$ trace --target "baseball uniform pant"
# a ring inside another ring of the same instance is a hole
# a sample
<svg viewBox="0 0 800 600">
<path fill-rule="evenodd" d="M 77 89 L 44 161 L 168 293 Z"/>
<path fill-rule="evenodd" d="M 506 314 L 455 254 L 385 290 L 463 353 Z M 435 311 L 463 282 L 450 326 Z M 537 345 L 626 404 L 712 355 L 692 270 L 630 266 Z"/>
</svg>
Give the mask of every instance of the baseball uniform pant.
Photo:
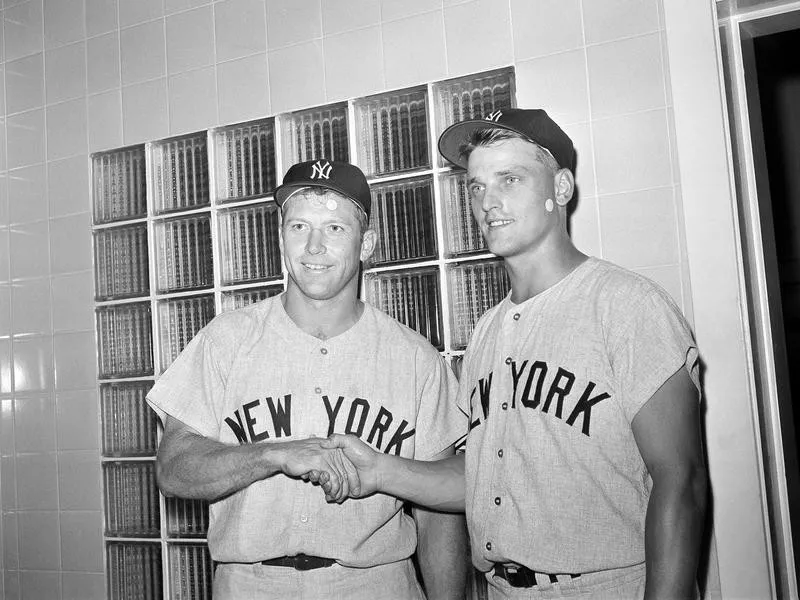
<svg viewBox="0 0 800 600">
<path fill-rule="evenodd" d="M 260 564 L 221 564 L 217 566 L 213 584 L 213 600 L 425 600 L 425 596 L 416 578 L 414 567 L 410 559 L 368 568 L 352 568 L 339 565 L 303 571 L 288 567 L 265 566 Z"/>
<path fill-rule="evenodd" d="M 489 600 L 548 600 L 564 598 L 586 600 L 639 600 L 644 597 L 645 583 L 645 564 L 629 567 L 584 574 L 574 578 L 568 575 L 559 575 L 557 583 L 552 583 L 546 575 L 541 577 L 537 574 L 537 585 L 530 587 L 512 587 L 506 580 L 490 571 L 486 574 Z"/>
</svg>

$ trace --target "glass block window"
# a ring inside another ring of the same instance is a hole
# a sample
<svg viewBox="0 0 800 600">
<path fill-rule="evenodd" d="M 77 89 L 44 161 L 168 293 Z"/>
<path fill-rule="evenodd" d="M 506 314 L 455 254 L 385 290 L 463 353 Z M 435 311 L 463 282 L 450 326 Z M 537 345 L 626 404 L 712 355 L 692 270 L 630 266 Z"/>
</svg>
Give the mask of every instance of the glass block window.
<svg viewBox="0 0 800 600">
<path fill-rule="evenodd" d="M 208 214 L 157 221 L 154 226 L 157 251 L 156 258 L 157 286 L 159 292 L 168 292 L 206 288 L 213 285 L 213 266 L 210 218 Z"/>
<path fill-rule="evenodd" d="M 209 205 L 209 172 L 206 133 L 179 138 L 153 144 L 151 150 L 151 167 L 155 208 L 158 213 L 170 212 L 205 206 Z"/>
<path fill-rule="evenodd" d="M 500 70 L 486 73 L 476 77 L 460 78 L 434 84 L 433 87 L 436 100 L 436 114 L 437 122 L 440 131 L 457 122 L 464 120 L 485 118 L 497 110 L 515 107 L 515 94 L 514 79 L 509 77 L 507 70 Z M 446 164 L 445 160 L 439 156 L 439 164 Z"/>
<path fill-rule="evenodd" d="M 99 224 L 128 219 L 140 218 L 146 216 L 146 199 L 145 151 L 144 146 L 137 146 L 97 155 L 92 158 L 93 184 L 93 215 L 95 224 Z"/>
<path fill-rule="evenodd" d="M 167 532 L 170 537 L 180 538 L 205 537 L 208 529 L 208 503 L 204 501 L 171 497 L 166 499 L 167 519 Z"/>
<path fill-rule="evenodd" d="M 486 252 L 486 246 L 478 225 L 472 216 L 470 200 L 467 189 L 465 171 L 459 171 L 441 176 L 441 192 L 445 213 L 444 226 L 447 252 L 447 256 L 451 257 L 478 252 Z"/>
<path fill-rule="evenodd" d="M 147 227 L 145 222 L 128 226 L 96 230 L 94 234 L 94 258 L 96 267 L 95 274 L 96 300 L 108 300 L 146 295 L 149 293 L 149 280 L 148 269 L 149 261 Z"/>
<path fill-rule="evenodd" d="M 146 394 L 152 386 L 151 381 L 141 382 L 103 383 L 100 387 L 101 417 L 103 425 L 102 432 L 102 441 L 103 457 L 124 457 L 155 456 L 157 440 L 157 416 L 147 404 L 145 400 Z"/>
<path fill-rule="evenodd" d="M 475 325 L 482 314 L 502 300 L 510 290 L 510 283 L 502 260 L 448 265 L 449 288 L 452 300 L 451 313 L 452 321 L 451 325 L 452 347 L 456 349 L 462 349 L 466 347 Z"/>
<path fill-rule="evenodd" d="M 104 462 L 103 469 L 105 500 L 106 534 L 110 536 L 129 537 L 158 537 L 160 533 L 160 511 L 159 496 L 155 479 L 155 466 L 153 461 L 146 462 Z"/>
<path fill-rule="evenodd" d="M 222 310 L 224 311 L 242 308 L 251 304 L 279 294 L 284 290 L 283 285 L 274 286 L 259 288 L 251 288 L 240 290 L 222 292 Z"/>
<path fill-rule="evenodd" d="M 222 283 L 227 284 L 260 281 L 282 277 L 280 254 L 278 239 L 279 216 L 277 206 L 273 203 L 268 203 L 227 210 L 219 214 L 219 229 L 223 255 L 229 259 L 222 263 Z"/>
<path fill-rule="evenodd" d="M 502 262 L 489 254 L 472 216 L 463 171 L 435 159 L 435 143 L 443 128 L 461 119 L 479 117 L 515 104 L 513 69 L 507 68 L 263 118 L 93 155 L 91 163 L 96 320 L 108 597 L 115 600 L 210 599 L 214 568 L 206 544 L 209 519 L 208 502 L 160 496 L 154 476 L 159 431 L 158 418 L 145 402 L 146 393 L 192 339 L 218 313 L 243 308 L 283 292 L 287 283 L 279 248 L 279 210 L 272 196 L 283 172 L 296 162 L 324 157 L 354 162 L 367 174 L 372 193 L 371 226 L 378 236 L 375 252 L 363 271 L 361 297 L 427 338 L 459 373 L 463 351 L 480 315 L 508 294 L 508 280 Z"/>
<path fill-rule="evenodd" d="M 409 271 L 392 271 L 381 273 L 370 273 L 365 276 L 365 291 L 367 301 L 386 312 L 391 316 L 427 338 L 435 348 L 444 349 L 444 337 L 442 332 L 441 309 L 441 301 L 439 289 L 439 272 L 435 267 Z"/>
<path fill-rule="evenodd" d="M 139 302 L 98 308 L 96 312 L 96 324 L 101 350 L 98 355 L 99 362 L 98 371 L 101 378 L 144 376 L 153 374 L 151 307 L 149 303 Z"/>
<path fill-rule="evenodd" d="M 116 600 L 159 600 L 163 599 L 161 544 L 155 543 L 110 542 L 107 546 L 108 594 L 109 599 Z"/>
<path fill-rule="evenodd" d="M 161 372 L 165 371 L 174 360 L 201 328 L 206 325 L 214 316 L 214 299 L 212 294 L 200 296 L 184 297 L 159 301 L 158 306 L 161 359 Z"/>
<path fill-rule="evenodd" d="M 217 130 L 213 133 L 215 154 L 216 202 L 225 202 L 265 196 L 272 193 L 277 185 L 276 178 L 274 119 L 267 120 L 229 127 Z"/>
<path fill-rule="evenodd" d="M 342 103 L 325 107 L 295 112 L 281 118 L 282 126 L 283 159 L 284 171 L 294 163 L 321 158 L 326 158 L 339 161 L 349 161 L 347 109 L 347 103 Z"/>
<path fill-rule="evenodd" d="M 361 100 L 354 103 L 358 128 L 359 165 L 368 176 L 373 176 L 430 167 L 428 136 L 427 89 L 421 89 L 394 94 L 382 95 Z"/>
<path fill-rule="evenodd" d="M 206 546 L 197 544 L 170 544 L 168 550 L 172 593 L 171 598 L 175 600 L 211 600 L 213 564 Z"/>
<path fill-rule="evenodd" d="M 377 246 L 372 258 L 375 264 L 385 264 L 416 259 L 435 258 L 437 254 L 435 223 L 435 212 L 433 202 L 433 187 L 431 177 L 373 185 L 372 192 L 371 227 L 378 232 Z"/>
</svg>

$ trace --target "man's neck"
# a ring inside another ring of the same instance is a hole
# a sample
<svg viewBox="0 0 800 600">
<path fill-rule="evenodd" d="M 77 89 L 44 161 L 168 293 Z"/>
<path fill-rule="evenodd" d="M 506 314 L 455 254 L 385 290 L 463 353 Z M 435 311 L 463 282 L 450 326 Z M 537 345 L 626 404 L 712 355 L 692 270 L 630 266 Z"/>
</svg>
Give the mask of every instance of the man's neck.
<svg viewBox="0 0 800 600">
<path fill-rule="evenodd" d="M 556 284 L 568 275 L 588 258 L 569 241 L 550 248 L 542 248 L 534 256 L 524 255 L 506 258 L 505 264 L 511 283 L 512 293 L 511 300 L 516 303 L 521 303 L 541 293 Z"/>
<path fill-rule="evenodd" d="M 357 297 L 355 293 L 344 293 L 335 298 L 324 300 L 315 300 L 304 295 L 296 287 L 289 285 L 286 293 L 282 297 L 283 305 L 289 318 L 303 331 L 322 340 L 329 339 L 347 331 L 358 321 L 363 313 L 364 305 Z"/>
</svg>

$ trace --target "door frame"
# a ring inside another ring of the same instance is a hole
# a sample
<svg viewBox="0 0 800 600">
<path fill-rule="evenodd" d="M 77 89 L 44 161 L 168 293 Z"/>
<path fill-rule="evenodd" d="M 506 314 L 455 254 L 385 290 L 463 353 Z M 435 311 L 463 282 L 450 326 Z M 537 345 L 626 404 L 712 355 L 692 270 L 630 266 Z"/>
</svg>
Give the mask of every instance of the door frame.
<svg viewBox="0 0 800 600">
<path fill-rule="evenodd" d="M 712 0 L 663 0 L 681 190 L 695 332 L 704 366 L 705 433 L 713 500 L 713 539 L 719 576 L 717 589 L 707 588 L 707 597 L 798 597 L 791 544 L 785 518 L 775 532 L 770 520 L 777 506 L 778 516 L 789 518 L 785 480 L 780 482 L 783 451 L 773 413 L 776 406 L 773 395 L 758 403 L 762 383 L 756 381 L 762 365 L 754 361 L 754 346 L 764 341 L 753 333 L 753 325 L 760 333 L 766 323 L 762 309 L 749 313 L 747 275 L 750 246 L 743 248 L 745 241 L 762 241 L 753 235 L 738 210 L 732 142 L 729 131 L 716 2 Z M 773 412 L 763 413 L 761 403 Z M 789 12 L 785 6 L 772 11 Z"/>
</svg>

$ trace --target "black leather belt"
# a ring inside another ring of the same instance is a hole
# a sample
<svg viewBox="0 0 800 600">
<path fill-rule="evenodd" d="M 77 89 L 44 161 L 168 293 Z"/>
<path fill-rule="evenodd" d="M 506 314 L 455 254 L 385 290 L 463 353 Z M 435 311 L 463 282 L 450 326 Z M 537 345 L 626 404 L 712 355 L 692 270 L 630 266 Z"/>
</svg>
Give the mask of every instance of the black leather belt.
<svg viewBox="0 0 800 600">
<path fill-rule="evenodd" d="M 303 554 L 299 554 L 294 556 L 285 556 L 262 561 L 261 564 L 267 566 L 271 566 L 290 567 L 300 571 L 303 571 L 329 567 L 337 563 L 334 559 L 311 556 Z"/>
<path fill-rule="evenodd" d="M 524 566 L 510 565 L 506 565 L 498 563 L 494 568 L 495 575 L 504 579 L 513 587 L 532 587 L 538 585 L 547 580 L 552 584 L 559 584 L 559 577 L 563 578 L 567 577 L 573 579 L 580 577 L 580 574 L 548 574 L 534 571 Z"/>
</svg>

